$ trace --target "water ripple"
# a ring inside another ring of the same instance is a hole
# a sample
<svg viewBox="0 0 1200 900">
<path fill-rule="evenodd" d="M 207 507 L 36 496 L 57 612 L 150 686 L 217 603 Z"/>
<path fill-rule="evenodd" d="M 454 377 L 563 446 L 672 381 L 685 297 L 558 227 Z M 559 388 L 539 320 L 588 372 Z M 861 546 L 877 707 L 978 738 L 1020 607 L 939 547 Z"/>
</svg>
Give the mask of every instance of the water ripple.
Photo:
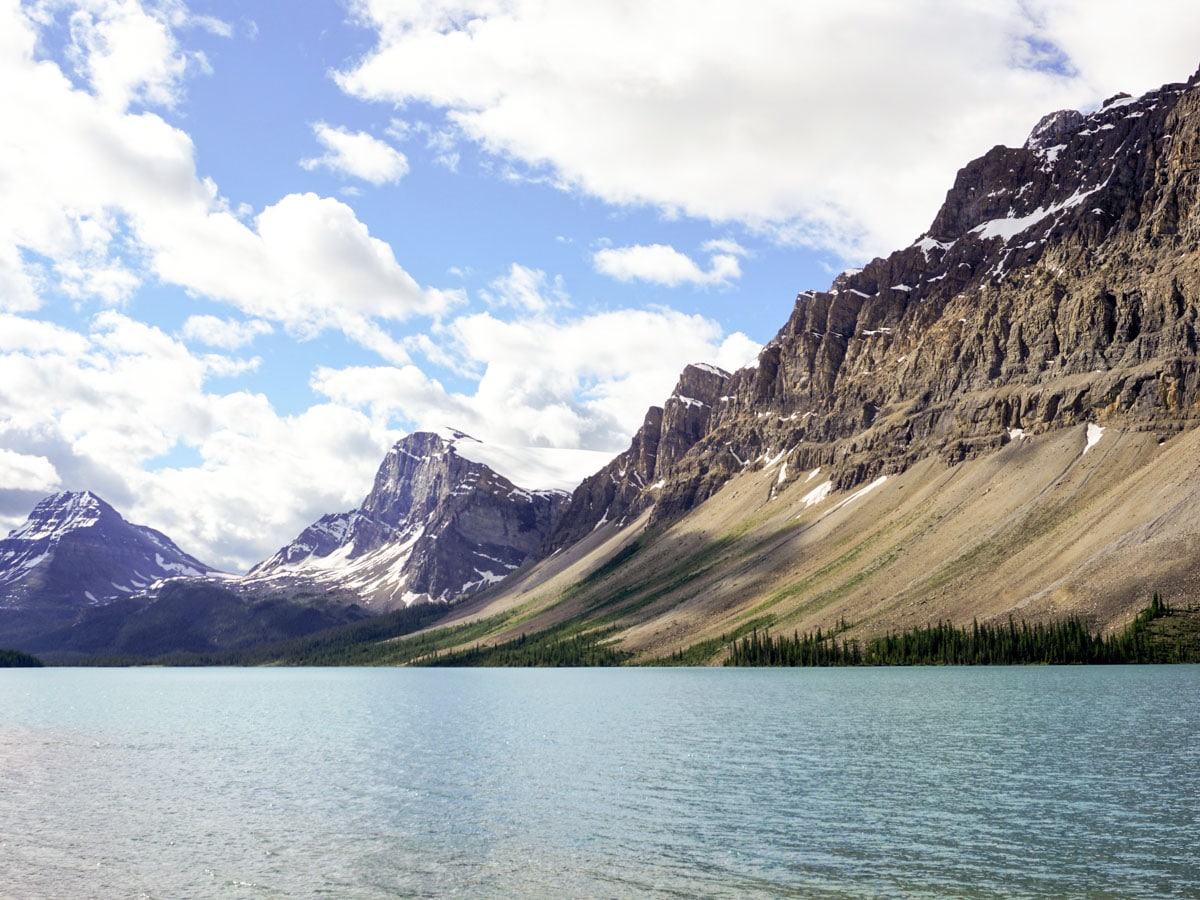
<svg viewBox="0 0 1200 900">
<path fill-rule="evenodd" d="M 1108 669 L 937 669 L 821 671 L 608 670 L 542 671 L 268 670 L 44 670 L 0 676 L 0 895 L 28 897 L 479 897 L 1200 897 L 1200 856 L 1189 837 L 1200 832 L 1198 667 Z"/>
</svg>

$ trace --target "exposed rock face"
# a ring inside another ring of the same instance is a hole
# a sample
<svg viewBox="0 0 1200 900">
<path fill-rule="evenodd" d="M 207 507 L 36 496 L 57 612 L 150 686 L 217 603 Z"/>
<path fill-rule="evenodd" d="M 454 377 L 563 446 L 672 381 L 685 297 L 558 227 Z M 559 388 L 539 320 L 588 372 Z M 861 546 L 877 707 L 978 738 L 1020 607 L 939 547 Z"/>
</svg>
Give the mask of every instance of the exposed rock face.
<svg viewBox="0 0 1200 900">
<path fill-rule="evenodd" d="M 839 488 L 906 468 L 928 455 L 954 462 L 996 450 L 1019 430 L 1032 434 L 1089 421 L 1166 432 L 1192 426 L 1200 410 L 1196 328 L 1200 310 L 1200 91 L 1195 77 L 1134 99 L 1120 94 L 1088 116 L 1070 110 L 1045 116 L 1022 148 L 996 147 L 960 171 L 929 231 L 910 246 L 838 277 L 828 291 L 801 293 L 791 317 L 752 368 L 730 375 L 700 437 L 672 461 L 654 501 L 658 519 L 684 512 L 709 496 L 733 474 L 783 452 L 793 474 L 825 466 Z M 613 498 L 627 510 L 649 502 L 628 487 Z"/>
<path fill-rule="evenodd" d="M 181 550 L 174 542 L 156 530 L 129 523 L 106 502 L 91 492 L 64 492 L 44 498 L 36 506 L 25 523 L 0 542 L 0 605 L 6 630 L 67 620 L 84 608 L 103 605 L 144 590 L 162 579 L 199 576 L 216 571 Z"/>
<path fill-rule="evenodd" d="M 350 512 L 324 516 L 272 557 L 256 566 L 242 581 L 249 588 L 343 592 L 379 609 L 428 600 L 447 601 L 468 595 L 504 577 L 534 554 L 558 521 L 568 496 L 558 491 L 524 491 L 482 463 L 468 458 L 472 438 L 457 432 L 445 436 L 420 431 L 403 438 L 387 454 L 361 507 Z"/>
<path fill-rule="evenodd" d="M 599 472 L 585 479 L 573 493 L 559 526 L 549 537 L 546 548 L 553 550 L 570 544 L 586 535 L 600 524 L 609 521 L 621 523 L 636 515 L 652 504 L 681 459 L 710 429 L 710 424 L 719 405 L 728 401 L 724 391 L 730 379 L 729 373 L 708 364 L 692 364 L 685 368 L 674 391 L 662 407 L 651 407 L 628 449 Z"/>
</svg>

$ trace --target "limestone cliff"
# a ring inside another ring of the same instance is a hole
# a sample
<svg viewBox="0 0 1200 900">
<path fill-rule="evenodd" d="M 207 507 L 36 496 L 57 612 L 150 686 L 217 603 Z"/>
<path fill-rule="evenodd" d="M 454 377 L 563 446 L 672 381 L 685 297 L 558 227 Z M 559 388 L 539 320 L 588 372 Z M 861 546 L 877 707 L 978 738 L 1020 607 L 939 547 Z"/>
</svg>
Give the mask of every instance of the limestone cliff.
<svg viewBox="0 0 1200 900">
<path fill-rule="evenodd" d="M 955 462 L 994 451 L 1015 437 L 1092 421 L 1168 433 L 1194 425 L 1198 410 L 1197 318 L 1200 314 L 1200 91 L 1195 77 L 1134 99 L 1120 94 L 1089 115 L 1068 111 L 1046 116 L 1021 148 L 997 147 L 961 169 L 930 229 L 910 246 L 838 277 L 828 290 L 801 293 L 789 320 L 758 358 L 758 366 L 732 374 L 701 438 L 681 457 L 654 498 L 659 520 L 690 509 L 738 472 L 783 453 L 793 475 L 822 466 L 833 472 L 835 486 L 843 488 L 881 474 L 900 472 L 928 455 Z"/>
<path fill-rule="evenodd" d="M 546 550 L 555 550 L 575 542 L 605 522 L 624 523 L 653 503 L 664 485 L 691 448 L 709 432 L 717 408 L 730 399 L 724 394 L 731 375 L 717 367 L 705 364 L 691 364 L 684 369 L 674 391 L 662 407 L 651 407 L 627 450 L 600 471 L 584 480 L 574 492 L 558 526 L 547 538 Z"/>
</svg>

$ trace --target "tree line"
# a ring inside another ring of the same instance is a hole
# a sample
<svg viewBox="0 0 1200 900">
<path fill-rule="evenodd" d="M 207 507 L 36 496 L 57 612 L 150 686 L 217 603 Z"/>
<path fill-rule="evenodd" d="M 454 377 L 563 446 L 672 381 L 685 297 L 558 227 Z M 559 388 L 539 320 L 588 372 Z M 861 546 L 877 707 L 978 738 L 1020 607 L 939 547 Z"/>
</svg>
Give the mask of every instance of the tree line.
<svg viewBox="0 0 1200 900">
<path fill-rule="evenodd" d="M 823 634 L 820 628 L 811 633 L 775 634 L 757 629 L 731 644 L 725 666 L 859 666 L 1171 663 L 1195 661 L 1195 649 L 1180 638 L 1164 640 L 1153 632 L 1150 623 L 1176 614 L 1157 592 L 1150 603 L 1122 633 L 1106 635 L 1093 632 L 1075 615 L 1058 622 L 1030 624 L 1009 619 L 1005 625 L 981 624 L 974 620 L 969 628 L 941 622 L 892 633 L 862 642 Z M 837 632 L 846 628 L 843 620 Z"/>
<path fill-rule="evenodd" d="M 21 651 L 5 649 L 0 649 L 0 668 L 11 667 L 42 667 L 44 662 L 32 655 Z"/>
</svg>

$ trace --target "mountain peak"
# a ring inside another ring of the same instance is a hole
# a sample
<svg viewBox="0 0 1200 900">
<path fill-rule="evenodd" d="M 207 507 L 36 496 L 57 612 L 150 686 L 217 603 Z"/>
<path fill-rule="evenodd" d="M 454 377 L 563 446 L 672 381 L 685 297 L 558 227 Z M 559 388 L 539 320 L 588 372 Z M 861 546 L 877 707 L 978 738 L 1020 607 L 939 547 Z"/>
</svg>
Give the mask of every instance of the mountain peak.
<svg viewBox="0 0 1200 900">
<path fill-rule="evenodd" d="M 1040 119 L 1031 132 L 1023 148 L 1034 151 L 1056 145 L 1064 138 L 1078 131 L 1084 121 L 1083 113 L 1072 109 L 1066 109 L 1050 113 Z"/>
<path fill-rule="evenodd" d="M 9 534 L 10 539 L 35 540 L 60 536 L 66 533 L 95 526 L 101 519 L 111 516 L 121 521 L 120 515 L 104 500 L 90 491 L 64 491 L 46 497 L 37 503 L 25 522 Z"/>
<path fill-rule="evenodd" d="M 456 428 L 414 432 L 395 442 L 382 461 L 369 494 L 358 509 L 320 519 L 269 559 L 251 569 L 247 583 L 271 585 L 274 589 L 338 589 L 358 597 L 363 603 L 386 607 L 426 600 L 446 600 L 469 594 L 498 581 L 532 557 L 557 520 L 558 511 L 566 504 L 566 493 L 523 489 L 495 469 L 492 460 L 506 461 L 502 448 L 490 447 Z"/>
<path fill-rule="evenodd" d="M 0 608 L 54 610 L 67 614 L 81 607 L 104 604 L 117 597 L 134 594 L 164 579 L 182 576 L 193 577 L 217 571 L 183 552 L 171 539 L 156 530 L 130 523 L 96 493 L 86 491 L 63 491 L 43 498 L 32 510 L 27 520 L 0 542 Z"/>
</svg>

